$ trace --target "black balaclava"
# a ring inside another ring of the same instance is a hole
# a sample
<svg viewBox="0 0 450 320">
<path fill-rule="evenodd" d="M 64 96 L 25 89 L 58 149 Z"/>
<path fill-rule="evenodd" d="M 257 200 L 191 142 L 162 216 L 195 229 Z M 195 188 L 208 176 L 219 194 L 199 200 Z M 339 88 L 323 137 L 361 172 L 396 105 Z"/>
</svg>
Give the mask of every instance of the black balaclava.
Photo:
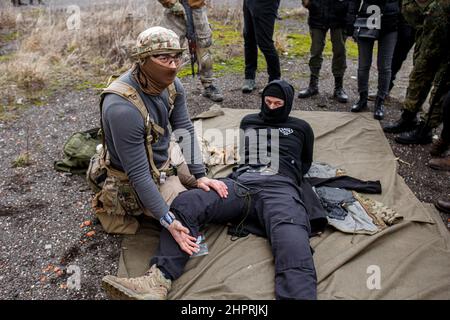
<svg viewBox="0 0 450 320">
<path fill-rule="evenodd" d="M 261 111 L 259 115 L 265 122 L 274 123 L 280 123 L 284 122 L 288 119 L 292 106 L 294 93 L 294 89 L 290 84 L 283 80 L 276 80 L 269 83 L 264 89 L 262 94 L 262 98 Z M 271 96 L 279 98 L 285 101 L 284 106 L 276 109 L 272 110 L 266 105 L 265 100 L 265 96 Z"/>
</svg>

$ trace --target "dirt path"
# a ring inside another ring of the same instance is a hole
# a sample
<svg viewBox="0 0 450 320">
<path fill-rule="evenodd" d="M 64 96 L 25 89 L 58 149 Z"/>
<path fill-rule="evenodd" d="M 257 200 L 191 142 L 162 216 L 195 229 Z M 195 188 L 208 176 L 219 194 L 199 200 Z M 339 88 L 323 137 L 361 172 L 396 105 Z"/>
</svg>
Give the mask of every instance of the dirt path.
<svg viewBox="0 0 450 320">
<path fill-rule="evenodd" d="M 53 170 L 53 161 L 60 158 L 62 145 L 71 133 L 95 127 L 98 122 L 98 90 L 61 92 L 45 105 L 32 107 L 18 114 L 18 120 L 0 124 L 0 235 L 0 299 L 104 299 L 105 295 L 100 287 L 101 278 L 107 274 L 116 272 L 121 237 L 106 235 L 95 221 L 90 208 L 90 193 L 83 177 L 62 174 Z M 440 198 L 449 197 L 450 183 L 450 173 L 439 173 L 427 167 L 429 146 L 400 146 L 392 142 L 392 136 L 387 136 L 395 154 L 404 161 L 399 163 L 399 172 L 417 197 L 424 202 L 433 202 Z M 351 103 L 344 105 L 336 102 L 331 98 L 333 83 L 329 58 L 325 59 L 320 86 L 321 94 L 313 99 L 301 100 L 295 99 L 294 109 L 343 112 L 349 110 Z M 220 78 L 216 81 L 225 94 L 224 107 L 237 108 L 258 108 L 261 100 L 257 93 L 244 96 L 240 91 L 242 75 L 232 74 Z M 296 90 L 305 85 L 308 77 L 307 58 L 282 59 L 283 77 L 294 84 Z M 397 85 L 393 92 L 394 99 L 388 104 L 386 121 L 398 118 L 400 111 L 399 99 L 403 98 L 412 61 L 408 60 L 398 79 Z M 188 77 L 182 80 L 188 93 L 188 106 L 192 116 L 210 108 L 211 103 L 200 95 L 196 84 Z M 356 61 L 349 60 L 345 79 L 346 89 L 353 103 L 356 98 Z M 69 276 L 67 269 L 70 265 L 79 267 L 81 278 L 81 290 L 74 290 L 66 287 Z M 26 149 L 27 139 L 32 162 L 30 166 L 22 168 L 12 168 L 11 163 Z M 265 74 L 259 73 L 256 81 L 261 88 L 267 80 Z M 372 89 L 376 81 L 373 68 L 371 83 Z M 86 220 L 92 221 L 93 225 L 80 227 Z M 89 231 L 96 231 L 92 237 L 87 235 Z"/>
</svg>

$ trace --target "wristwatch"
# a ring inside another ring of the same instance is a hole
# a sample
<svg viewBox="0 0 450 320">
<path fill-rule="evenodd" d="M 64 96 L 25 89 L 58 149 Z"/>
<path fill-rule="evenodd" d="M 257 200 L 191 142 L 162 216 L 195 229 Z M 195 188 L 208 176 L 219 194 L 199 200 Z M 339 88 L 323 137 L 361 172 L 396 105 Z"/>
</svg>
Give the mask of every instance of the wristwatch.
<svg viewBox="0 0 450 320">
<path fill-rule="evenodd" d="M 168 229 L 171 224 L 176 220 L 176 218 L 169 210 L 169 212 L 160 218 L 160 223 L 164 228 Z"/>
</svg>

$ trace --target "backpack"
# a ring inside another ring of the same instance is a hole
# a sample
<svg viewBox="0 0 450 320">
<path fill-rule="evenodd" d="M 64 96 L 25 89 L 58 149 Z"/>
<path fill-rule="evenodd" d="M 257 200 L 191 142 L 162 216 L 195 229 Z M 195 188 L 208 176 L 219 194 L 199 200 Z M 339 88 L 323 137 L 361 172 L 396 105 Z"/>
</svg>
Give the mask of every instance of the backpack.
<svg viewBox="0 0 450 320">
<path fill-rule="evenodd" d="M 62 160 L 56 161 L 54 163 L 55 170 L 74 174 L 85 174 L 90 163 L 90 160 L 95 153 L 98 145 L 102 143 L 101 131 L 100 128 L 94 128 L 92 129 L 75 133 L 70 136 L 63 147 L 63 152 L 64 156 Z"/>
</svg>

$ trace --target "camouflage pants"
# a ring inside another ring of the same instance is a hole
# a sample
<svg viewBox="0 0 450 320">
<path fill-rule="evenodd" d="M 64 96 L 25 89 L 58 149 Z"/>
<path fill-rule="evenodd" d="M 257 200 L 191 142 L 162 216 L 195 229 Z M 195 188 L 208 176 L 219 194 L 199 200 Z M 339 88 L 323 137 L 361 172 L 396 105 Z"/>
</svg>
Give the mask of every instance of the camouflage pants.
<svg viewBox="0 0 450 320">
<path fill-rule="evenodd" d="M 442 104 L 445 94 L 449 89 L 449 56 L 448 41 L 449 23 L 446 11 L 436 0 L 429 8 L 427 13 L 424 18 L 423 23 L 417 31 L 416 40 L 416 45 L 414 51 L 414 66 L 409 78 L 409 82 L 403 108 L 412 112 L 421 112 L 421 119 L 424 121 L 429 121 L 429 126 L 433 128 L 437 127 L 442 121 Z M 422 106 L 426 99 L 430 92 L 430 107 L 431 113 L 423 114 Z"/>
<path fill-rule="evenodd" d="M 214 80 L 213 75 L 213 61 L 211 53 L 209 49 L 212 44 L 212 33 L 208 19 L 206 6 L 198 9 L 192 9 L 194 23 L 197 39 L 197 55 L 199 63 L 199 69 L 200 81 L 205 88 L 212 84 Z M 165 10 L 163 21 L 161 23 L 162 26 L 172 30 L 180 37 L 180 43 L 182 47 L 187 47 L 186 30 L 186 23 L 185 18 L 172 14 L 170 10 Z"/>
</svg>

